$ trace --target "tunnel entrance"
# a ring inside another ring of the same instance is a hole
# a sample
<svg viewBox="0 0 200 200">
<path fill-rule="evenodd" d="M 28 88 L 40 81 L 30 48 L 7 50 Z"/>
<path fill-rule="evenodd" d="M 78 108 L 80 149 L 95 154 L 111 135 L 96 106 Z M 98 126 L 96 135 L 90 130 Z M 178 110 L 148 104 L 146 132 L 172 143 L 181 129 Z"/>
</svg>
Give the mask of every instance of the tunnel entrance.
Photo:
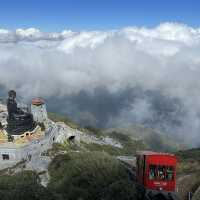
<svg viewBox="0 0 200 200">
<path fill-rule="evenodd" d="M 0 123 L 0 129 L 3 129 L 3 126 L 1 122 Z"/>
<path fill-rule="evenodd" d="M 68 140 L 70 143 L 74 143 L 75 141 L 75 136 L 73 135 L 74 136 L 70 136 L 68 139 Z"/>
</svg>

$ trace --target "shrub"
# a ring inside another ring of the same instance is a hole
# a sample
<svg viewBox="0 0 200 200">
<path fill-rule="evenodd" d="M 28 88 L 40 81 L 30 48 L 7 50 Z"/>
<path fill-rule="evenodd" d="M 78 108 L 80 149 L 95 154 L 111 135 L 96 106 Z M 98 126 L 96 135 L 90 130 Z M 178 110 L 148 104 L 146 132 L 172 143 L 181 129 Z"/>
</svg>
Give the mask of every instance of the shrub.
<svg viewBox="0 0 200 200">
<path fill-rule="evenodd" d="M 46 188 L 45 188 L 39 184 L 39 178 L 37 174 L 31 171 L 24 171 L 26 172 L 22 172 L 15 174 L 17 175 L 11 176 L 5 175 L 0 177 L 0 200 L 49 200 L 54 200 L 53 194 Z"/>
<path fill-rule="evenodd" d="M 49 185 L 49 188 L 55 190 L 55 192 L 61 199 L 74 200 L 78 199 L 87 200 L 98 200 L 103 199 L 107 200 L 114 199 L 122 199 L 126 200 L 135 198 L 135 189 L 133 184 L 129 180 L 126 170 L 122 164 L 117 160 L 105 153 L 95 152 L 88 152 L 86 153 L 73 153 L 69 155 L 60 155 L 54 158 L 49 167 L 49 171 L 51 177 Z"/>
</svg>

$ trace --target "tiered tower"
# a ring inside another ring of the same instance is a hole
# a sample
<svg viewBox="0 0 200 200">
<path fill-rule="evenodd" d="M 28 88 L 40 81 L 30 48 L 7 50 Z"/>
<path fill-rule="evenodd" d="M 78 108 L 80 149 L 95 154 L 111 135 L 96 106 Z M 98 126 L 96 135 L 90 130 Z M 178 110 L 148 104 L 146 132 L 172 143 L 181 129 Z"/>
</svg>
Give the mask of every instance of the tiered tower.
<svg viewBox="0 0 200 200">
<path fill-rule="evenodd" d="M 38 123 L 44 123 L 42 124 L 46 125 L 48 118 L 47 114 L 46 107 L 44 100 L 40 98 L 36 98 L 32 100 L 31 108 L 31 112 L 33 115 L 34 122 L 35 120 Z"/>
</svg>

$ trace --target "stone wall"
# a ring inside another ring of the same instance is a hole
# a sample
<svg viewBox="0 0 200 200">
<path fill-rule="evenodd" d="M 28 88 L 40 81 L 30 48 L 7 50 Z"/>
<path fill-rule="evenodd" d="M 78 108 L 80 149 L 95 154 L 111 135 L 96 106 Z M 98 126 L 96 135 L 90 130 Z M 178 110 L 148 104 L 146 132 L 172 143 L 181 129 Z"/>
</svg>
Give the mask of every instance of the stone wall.
<svg viewBox="0 0 200 200">
<path fill-rule="evenodd" d="M 31 157 L 36 155 L 39 156 L 40 156 L 42 152 L 47 150 L 47 149 L 51 148 L 53 143 L 54 143 L 55 139 L 58 135 L 57 127 L 54 122 L 50 122 L 49 127 L 46 131 L 45 133 L 45 137 L 41 139 L 31 141 L 31 142 L 26 144 L 20 145 L 16 145 L 9 143 L 1 145 L 0 146 L 0 169 L 1 167 L 1 163 L 5 163 L 14 162 L 18 162 L 24 159 L 26 160 L 31 159 Z"/>
<path fill-rule="evenodd" d="M 25 143 L 17 144 L 10 142 L 2 144 L 0 144 L 0 169 L 7 168 L 8 166 L 12 166 L 14 164 L 23 160 L 32 161 L 31 159 L 36 160 L 41 157 L 42 153 L 46 151 L 51 148 L 52 148 L 53 143 L 62 143 L 66 140 L 73 136 L 74 137 L 76 142 L 80 142 L 80 137 L 82 137 L 82 132 L 79 131 L 71 128 L 65 124 L 60 122 L 61 123 L 56 123 L 50 120 L 47 120 L 47 128 L 45 132 L 45 135 L 39 139 L 35 139 L 29 142 Z"/>
</svg>

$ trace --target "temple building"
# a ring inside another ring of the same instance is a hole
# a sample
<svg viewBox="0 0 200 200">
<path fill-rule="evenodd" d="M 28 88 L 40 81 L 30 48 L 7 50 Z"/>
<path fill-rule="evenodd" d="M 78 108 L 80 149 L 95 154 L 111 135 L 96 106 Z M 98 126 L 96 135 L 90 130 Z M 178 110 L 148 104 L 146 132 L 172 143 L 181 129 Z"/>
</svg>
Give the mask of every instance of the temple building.
<svg viewBox="0 0 200 200">
<path fill-rule="evenodd" d="M 32 100 L 31 111 L 24 110 L 18 106 L 16 99 L 16 93 L 14 90 L 8 91 L 7 106 L 0 104 L 0 160 L 19 160 L 24 157 L 25 157 L 31 153 L 34 150 L 30 147 L 35 145 L 33 144 L 40 143 L 45 137 L 45 133 L 49 127 L 45 128 L 44 124 L 48 124 L 47 117 L 46 107 L 44 101 L 38 98 Z"/>
<path fill-rule="evenodd" d="M 56 123 L 49 119 L 47 113 L 45 102 L 42 98 L 35 98 L 31 101 L 30 108 L 18 106 L 16 99 L 16 92 L 12 90 L 8 92 L 7 105 L 0 104 L 0 169 L 11 166 L 23 160 L 30 161 L 32 157 L 37 158 L 41 157 L 42 153 L 47 151 L 48 149 L 52 148 L 53 143 L 61 143 L 67 140 L 76 138 L 78 142 L 80 133 L 76 130 L 71 128 L 65 124 L 60 123 Z"/>
</svg>

